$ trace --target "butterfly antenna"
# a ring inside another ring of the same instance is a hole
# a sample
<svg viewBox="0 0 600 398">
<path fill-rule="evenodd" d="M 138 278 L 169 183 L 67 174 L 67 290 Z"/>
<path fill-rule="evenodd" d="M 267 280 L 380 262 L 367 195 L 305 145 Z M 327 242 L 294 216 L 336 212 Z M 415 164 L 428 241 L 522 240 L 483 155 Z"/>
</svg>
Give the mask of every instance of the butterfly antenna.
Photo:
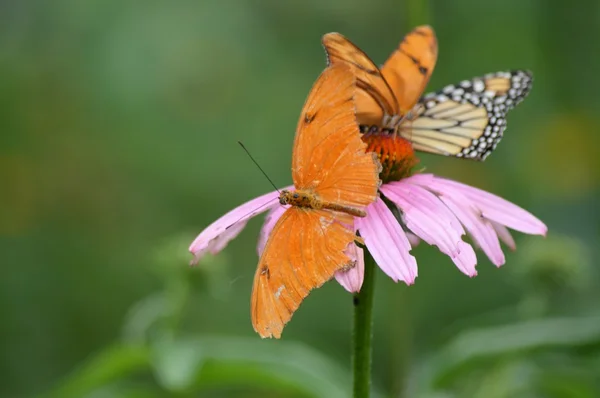
<svg viewBox="0 0 600 398">
<path fill-rule="evenodd" d="M 267 179 L 275 189 L 278 193 L 280 193 L 279 189 L 276 186 L 266 173 L 252 156 L 248 150 L 241 141 L 238 141 L 238 143 L 244 150 L 253 162 Z"/>
</svg>

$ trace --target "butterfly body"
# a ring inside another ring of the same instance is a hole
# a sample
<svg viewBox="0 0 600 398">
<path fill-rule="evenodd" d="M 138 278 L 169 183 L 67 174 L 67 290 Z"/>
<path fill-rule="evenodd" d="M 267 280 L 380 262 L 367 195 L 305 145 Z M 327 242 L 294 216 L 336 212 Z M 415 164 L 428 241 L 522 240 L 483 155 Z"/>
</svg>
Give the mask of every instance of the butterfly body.
<svg viewBox="0 0 600 398">
<path fill-rule="evenodd" d="M 315 193 L 304 191 L 294 191 L 282 190 L 279 199 L 279 203 L 282 205 L 291 205 L 299 208 L 316 209 L 314 210 L 326 209 L 345 213 L 359 217 L 366 217 L 366 212 L 360 209 L 332 202 L 322 201 Z"/>
</svg>

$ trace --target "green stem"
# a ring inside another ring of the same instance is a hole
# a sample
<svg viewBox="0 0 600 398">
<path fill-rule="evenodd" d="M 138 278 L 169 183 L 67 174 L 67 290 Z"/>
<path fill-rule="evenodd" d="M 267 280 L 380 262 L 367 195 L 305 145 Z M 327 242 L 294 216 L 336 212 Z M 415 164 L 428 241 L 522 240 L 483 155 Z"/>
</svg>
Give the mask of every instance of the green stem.
<svg viewBox="0 0 600 398">
<path fill-rule="evenodd" d="M 374 280 L 375 262 L 368 251 L 365 250 L 365 259 L 364 280 L 360 292 L 354 295 L 354 324 L 353 347 L 353 370 L 354 382 L 353 384 L 354 398 L 368 398 L 370 393 L 371 377 L 372 334 L 372 313 L 374 290 Z"/>
</svg>

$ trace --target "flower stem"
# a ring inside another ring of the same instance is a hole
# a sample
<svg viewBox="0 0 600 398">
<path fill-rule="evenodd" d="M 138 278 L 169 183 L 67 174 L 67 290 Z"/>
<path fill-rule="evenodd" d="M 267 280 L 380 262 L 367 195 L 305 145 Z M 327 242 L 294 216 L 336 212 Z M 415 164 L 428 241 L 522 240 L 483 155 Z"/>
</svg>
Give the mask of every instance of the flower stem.
<svg viewBox="0 0 600 398">
<path fill-rule="evenodd" d="M 354 295 L 354 324 L 353 347 L 353 393 L 354 398 L 368 398 L 370 393 L 371 375 L 372 333 L 372 313 L 374 290 L 374 280 L 375 262 L 368 251 L 365 250 L 365 259 L 364 280 L 360 292 Z"/>
</svg>

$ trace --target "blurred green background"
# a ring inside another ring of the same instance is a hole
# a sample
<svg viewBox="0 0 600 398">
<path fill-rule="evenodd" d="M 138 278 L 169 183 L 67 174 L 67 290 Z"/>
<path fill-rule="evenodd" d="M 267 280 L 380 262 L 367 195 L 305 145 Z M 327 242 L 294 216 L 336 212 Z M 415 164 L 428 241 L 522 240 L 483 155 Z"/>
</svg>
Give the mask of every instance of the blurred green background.
<svg viewBox="0 0 600 398">
<path fill-rule="evenodd" d="M 431 23 L 439 36 L 439 59 L 428 90 L 489 72 L 517 68 L 533 69 L 535 78 L 532 95 L 511 114 L 504 140 L 485 164 L 423 155 L 421 159 L 427 170 L 494 192 L 533 212 L 550 227 L 547 239 L 515 233 L 518 251 L 507 251 L 507 264 L 498 270 L 479 251 L 479 277 L 469 280 L 435 249 L 423 244 L 413 250 L 420 267 L 416 285 L 395 284 L 378 270 L 376 285 L 373 390 L 380 397 L 600 397 L 600 276 L 596 268 L 600 227 L 600 158 L 599 153 L 600 71 L 600 3 L 594 0 L 577 2 L 518 0 L 497 2 L 457 1 L 311 0 L 294 2 L 236 0 L 170 1 L 4 1 L 0 8 L 0 396 L 119 397 L 349 397 L 352 297 L 334 282 L 310 295 L 285 330 L 282 341 L 262 340 L 251 330 L 249 302 L 260 220 L 254 220 L 223 253 L 190 270 L 187 246 L 201 229 L 233 207 L 272 189 L 235 142 L 241 139 L 280 187 L 290 183 L 291 146 L 300 109 L 311 85 L 326 63 L 319 37 L 329 31 L 341 31 L 381 64 L 406 33 L 419 23 Z"/>
</svg>

